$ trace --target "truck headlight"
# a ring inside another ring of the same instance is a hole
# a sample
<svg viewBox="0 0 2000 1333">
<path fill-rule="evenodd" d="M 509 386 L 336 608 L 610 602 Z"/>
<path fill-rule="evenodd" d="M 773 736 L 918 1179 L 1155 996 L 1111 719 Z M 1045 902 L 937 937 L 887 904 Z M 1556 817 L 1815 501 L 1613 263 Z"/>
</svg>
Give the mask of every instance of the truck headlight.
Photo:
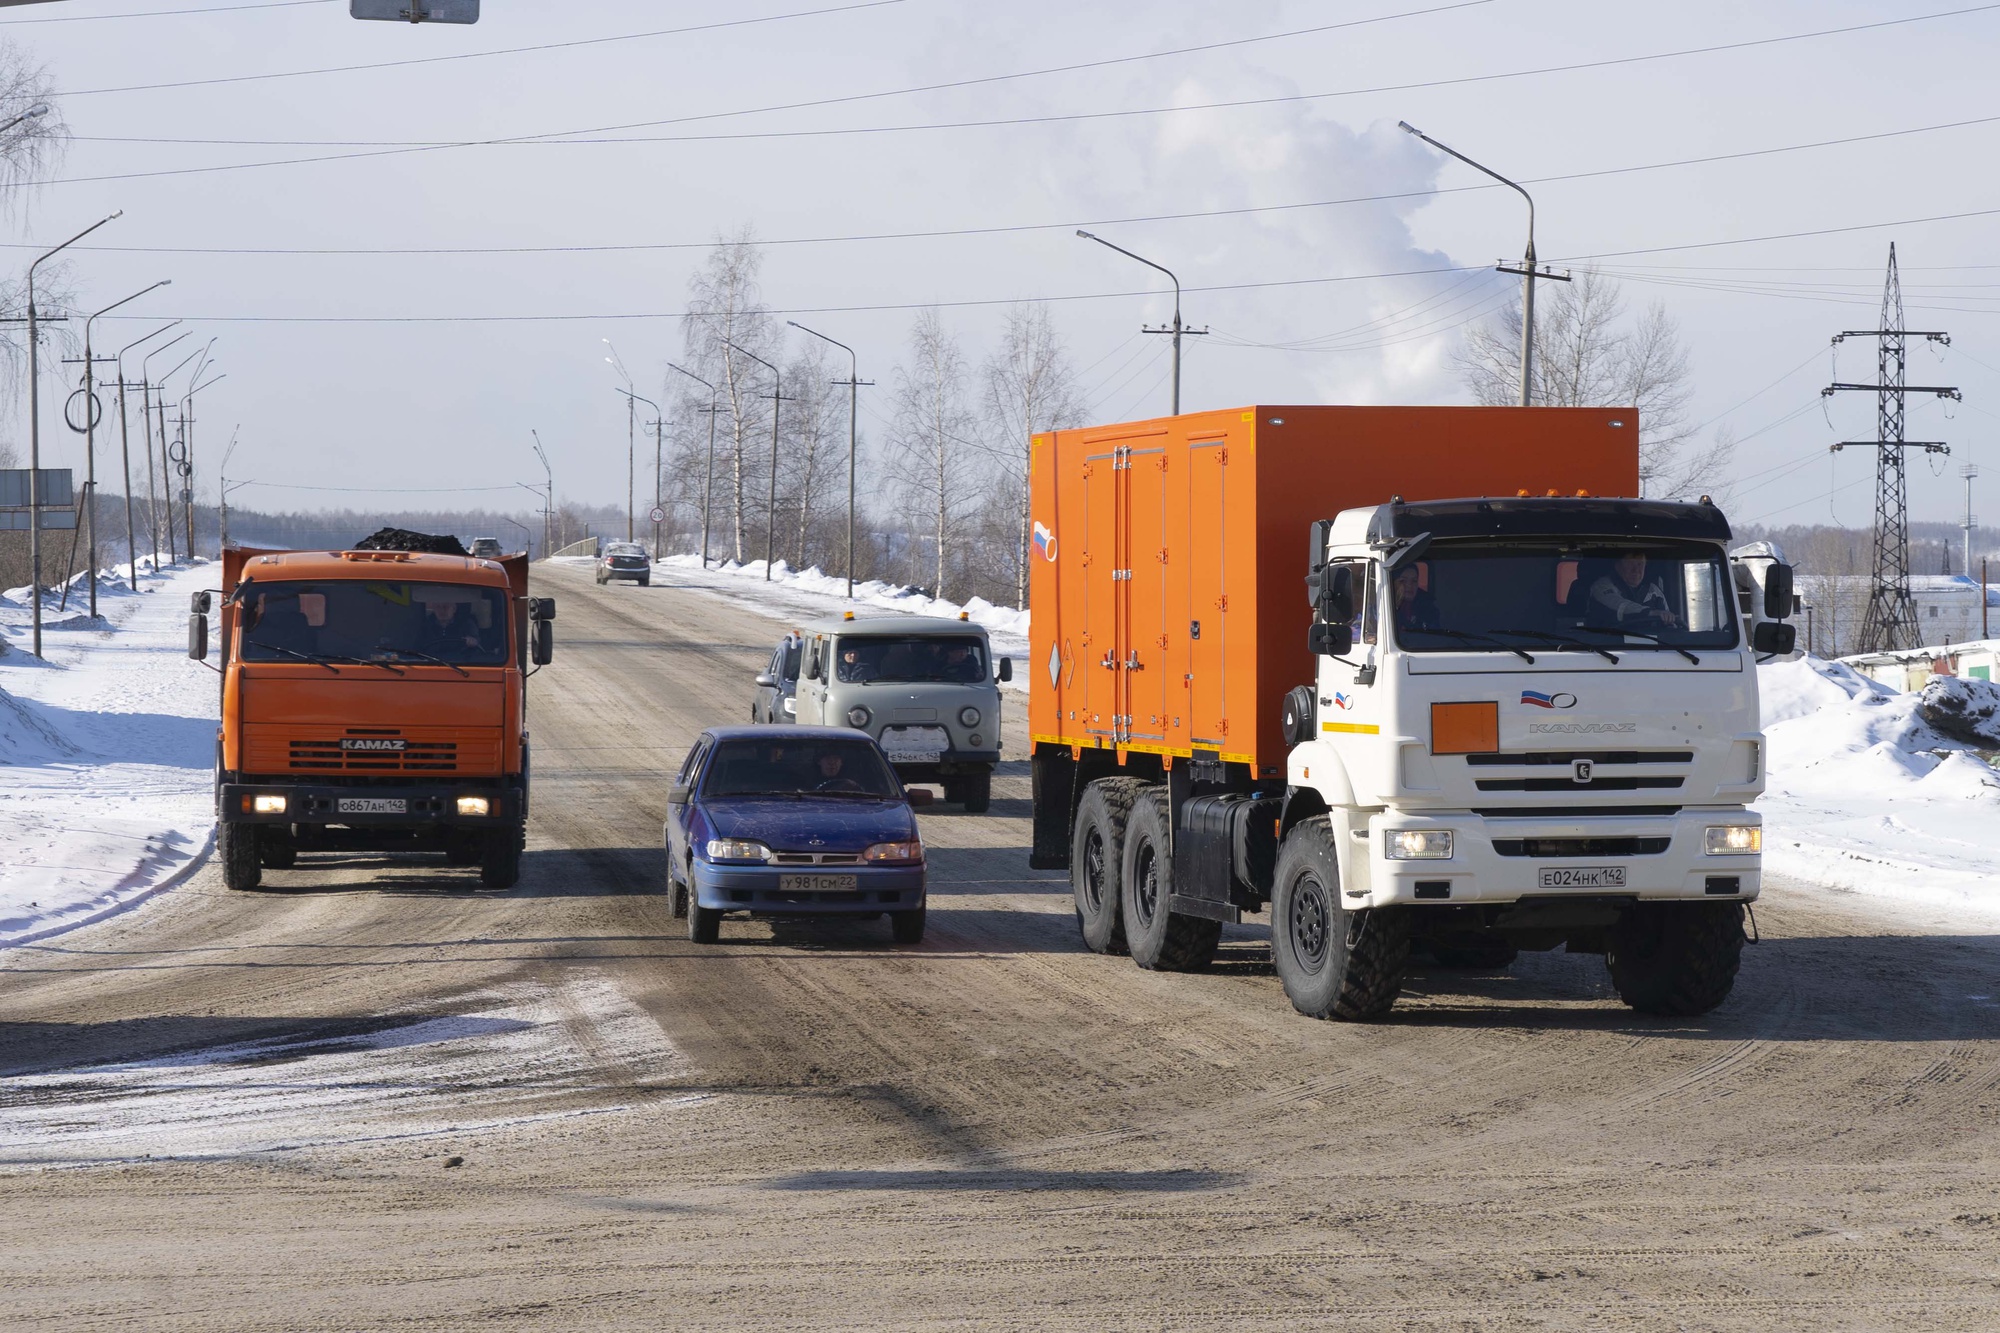
<svg viewBox="0 0 2000 1333">
<path fill-rule="evenodd" d="M 481 796 L 459 796 L 456 803 L 457 813 L 461 816 L 485 817 L 490 813 L 490 803 L 488 798 Z"/>
<path fill-rule="evenodd" d="M 1762 853 L 1762 830 L 1760 826 L 1750 825 L 1731 825 L 1727 826 L 1710 826 L 1705 831 L 1705 853 L 1711 855 L 1740 855 Z"/>
<path fill-rule="evenodd" d="M 711 861 L 744 861 L 767 862 L 771 854 L 768 847 L 756 840 L 726 839 L 710 839 L 706 845 L 706 856 Z"/>
<path fill-rule="evenodd" d="M 857 729 L 865 728 L 869 724 L 872 715 L 865 706 L 856 705 L 847 712 L 846 719 L 850 726 Z"/>
<path fill-rule="evenodd" d="M 975 727 L 980 723 L 982 716 L 979 708 L 968 706 L 961 710 L 958 716 L 962 725 L 968 728 Z"/>
<path fill-rule="evenodd" d="M 923 849 L 920 841 L 913 840 L 875 844 L 867 848 L 863 856 L 864 861 L 870 863 L 907 863 L 920 862 L 923 858 Z"/>
<path fill-rule="evenodd" d="M 1385 842 L 1385 856 L 1389 859 L 1450 859 L 1453 855 L 1454 843 L 1453 834 L 1450 830 L 1417 829 L 1396 831 L 1389 834 Z"/>
<path fill-rule="evenodd" d="M 259 794 L 249 798 L 251 812 L 258 815 L 281 815 L 286 813 L 288 808 L 287 796 L 280 794 Z"/>
</svg>

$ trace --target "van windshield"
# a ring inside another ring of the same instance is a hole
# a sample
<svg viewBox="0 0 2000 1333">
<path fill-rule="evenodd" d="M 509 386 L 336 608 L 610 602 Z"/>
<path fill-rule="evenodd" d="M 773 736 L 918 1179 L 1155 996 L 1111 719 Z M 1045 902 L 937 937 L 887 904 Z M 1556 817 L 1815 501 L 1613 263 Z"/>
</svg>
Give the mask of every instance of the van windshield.
<svg viewBox="0 0 2000 1333">
<path fill-rule="evenodd" d="M 836 680 L 849 683 L 883 682 L 980 683 L 987 677 L 985 645 L 977 636 L 960 635 L 933 637 L 861 637 L 841 639 L 835 660 Z"/>
<path fill-rule="evenodd" d="M 1529 650 L 1566 643 L 1631 650 L 1731 649 L 1739 642 L 1731 585 L 1721 552 L 1705 544 L 1651 540 L 1553 544 L 1474 540 L 1435 543 L 1425 558 L 1399 571 L 1387 590 L 1387 613 L 1401 647 L 1408 651 Z"/>
<path fill-rule="evenodd" d="M 318 582 L 247 582 L 240 594 L 243 660 L 272 662 L 305 659 L 384 661 L 435 659 L 453 665 L 503 665 L 507 662 L 506 596 L 498 589 L 466 585 L 339 580 Z"/>
</svg>

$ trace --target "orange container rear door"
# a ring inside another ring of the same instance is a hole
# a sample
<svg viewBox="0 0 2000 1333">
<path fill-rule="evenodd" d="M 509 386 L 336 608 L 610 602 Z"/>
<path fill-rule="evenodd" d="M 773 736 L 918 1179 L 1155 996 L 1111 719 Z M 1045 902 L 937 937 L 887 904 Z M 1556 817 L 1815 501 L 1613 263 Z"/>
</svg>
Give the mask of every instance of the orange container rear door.
<svg viewBox="0 0 2000 1333">
<path fill-rule="evenodd" d="M 1187 627 L 1190 637 L 1186 685 L 1189 743 L 1194 748 L 1224 749 L 1225 692 L 1228 637 L 1227 564 L 1229 553 L 1227 525 L 1228 440 L 1198 440 L 1190 444 L 1184 475 L 1189 517 L 1185 575 L 1189 589 Z"/>
<path fill-rule="evenodd" d="M 1168 682 L 1168 575 L 1167 554 L 1168 452 L 1163 438 L 1133 443 L 1125 452 L 1120 471 L 1124 493 L 1124 611 L 1119 655 L 1122 692 L 1123 738 L 1152 748 L 1166 744 L 1170 722 L 1165 688 Z"/>
<path fill-rule="evenodd" d="M 1082 588 L 1080 626 L 1075 648 L 1076 718 L 1072 730 L 1110 742 L 1115 736 L 1115 720 L 1120 710 L 1117 694 L 1117 620 L 1121 606 L 1119 493 L 1122 474 L 1117 469 L 1118 456 L 1114 444 L 1088 448 L 1080 470 L 1083 502 L 1083 547 L 1079 559 Z"/>
</svg>

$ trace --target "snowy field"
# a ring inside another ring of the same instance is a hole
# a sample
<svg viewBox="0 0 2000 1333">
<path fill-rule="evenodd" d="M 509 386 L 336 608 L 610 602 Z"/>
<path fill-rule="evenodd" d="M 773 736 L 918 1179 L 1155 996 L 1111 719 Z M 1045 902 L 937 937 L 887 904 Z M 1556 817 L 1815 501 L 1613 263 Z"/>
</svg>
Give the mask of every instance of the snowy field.
<svg viewBox="0 0 2000 1333">
<path fill-rule="evenodd" d="M 99 620 L 87 617 L 87 591 L 79 584 L 60 609 L 61 589 L 49 591 L 44 604 L 44 661 L 31 656 L 29 590 L 21 587 L 0 597 L 0 789 L 0 945 L 23 943 L 118 911 L 178 881 L 198 865 L 212 838 L 212 768 L 218 699 L 217 676 L 185 658 L 189 593 L 214 583 L 213 566 L 169 567 L 157 579 L 141 561 L 141 593 L 134 594 L 123 578 L 100 578 Z"/>
</svg>

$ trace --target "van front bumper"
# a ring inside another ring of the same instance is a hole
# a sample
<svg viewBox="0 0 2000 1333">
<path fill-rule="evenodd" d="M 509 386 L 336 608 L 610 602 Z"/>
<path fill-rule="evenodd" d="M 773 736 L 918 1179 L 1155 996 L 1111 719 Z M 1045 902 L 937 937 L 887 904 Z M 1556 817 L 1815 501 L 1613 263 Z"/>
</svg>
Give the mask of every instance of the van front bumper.
<svg viewBox="0 0 2000 1333">
<path fill-rule="evenodd" d="M 1704 849 L 1707 828 L 1762 825 L 1761 816 L 1742 806 L 1685 808 L 1672 815 L 1595 815 L 1585 818 L 1511 817 L 1466 812 L 1416 815 L 1391 810 L 1368 820 L 1365 851 L 1368 874 L 1365 886 L 1343 885 L 1343 905 L 1349 909 L 1420 903 L 1510 903 L 1526 898 L 1596 898 L 1622 896 L 1646 900 L 1753 901 L 1761 889 L 1761 854 L 1708 855 Z M 1453 837 L 1452 856 L 1434 859 L 1392 859 L 1384 854 L 1394 833 L 1416 830 L 1449 830 Z M 1349 853 L 1362 853 L 1361 838 Z"/>
</svg>

